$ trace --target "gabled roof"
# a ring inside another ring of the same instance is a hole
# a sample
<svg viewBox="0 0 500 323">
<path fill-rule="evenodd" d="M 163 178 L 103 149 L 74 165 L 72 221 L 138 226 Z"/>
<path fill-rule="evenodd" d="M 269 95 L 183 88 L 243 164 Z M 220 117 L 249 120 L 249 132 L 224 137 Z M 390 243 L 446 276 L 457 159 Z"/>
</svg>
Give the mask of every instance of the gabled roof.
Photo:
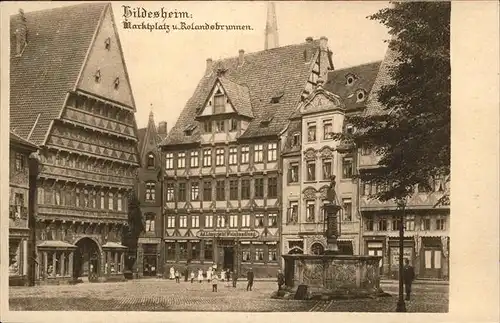
<svg viewBox="0 0 500 323">
<path fill-rule="evenodd" d="M 219 77 L 218 79 L 226 92 L 229 99 L 233 106 L 240 115 L 246 116 L 251 118 L 255 117 L 253 115 L 251 103 L 249 90 L 246 86 L 242 86 L 224 77 Z"/>
<path fill-rule="evenodd" d="M 28 35 L 28 43 L 20 57 L 16 57 L 15 50 L 16 46 L 15 27 L 19 19 L 18 15 L 11 16 L 10 23 L 11 32 L 10 79 L 10 125 L 20 137 L 27 138 L 39 145 L 43 143 L 52 121 L 59 117 L 68 91 L 73 90 L 96 30 L 108 4 L 104 3 L 85 3 L 77 5 L 25 13 Z"/>
<path fill-rule="evenodd" d="M 148 152 L 145 150 L 147 146 L 147 142 L 152 135 L 155 145 L 155 147 L 160 143 L 161 139 L 157 132 L 156 124 L 155 124 L 153 112 L 151 110 L 148 121 L 148 125 L 144 128 L 138 129 L 138 149 L 141 160 Z"/>
<path fill-rule="evenodd" d="M 215 71 L 218 66 L 223 66 L 226 70 L 224 74 L 225 78 L 241 86 L 248 87 L 252 111 L 254 117 L 244 134 L 240 138 L 267 136 L 278 136 L 286 125 L 288 118 L 297 106 L 302 92 L 310 75 L 319 47 L 319 39 L 311 42 L 280 47 L 248 54 L 244 56 L 245 63 L 239 67 L 238 57 L 227 58 L 212 64 L 213 68 L 206 73 L 199 82 L 192 96 L 181 113 L 175 125 L 171 130 L 167 138 L 163 141 L 162 145 L 170 145 L 200 142 L 200 134 L 199 129 L 204 127 L 198 126 L 189 137 L 184 135 L 184 130 L 187 125 L 199 123 L 195 119 L 198 110 L 205 101 L 211 90 L 217 76 Z M 304 61 L 304 50 L 316 52 L 308 63 Z M 271 103 L 271 99 L 280 91 L 284 92 L 278 103 Z M 261 126 L 264 117 L 268 119 L 271 113 L 272 119 L 267 126 Z"/>
<path fill-rule="evenodd" d="M 17 144 L 30 149 L 34 151 L 35 151 L 39 148 L 35 144 L 21 137 L 12 131 L 10 131 L 10 142 L 13 143 Z"/>
<path fill-rule="evenodd" d="M 368 63 L 336 70 L 329 72 L 327 80 L 324 86 L 325 89 L 341 97 L 347 110 L 351 110 L 365 107 L 367 103 L 367 98 L 361 102 L 357 102 L 357 90 L 364 90 L 368 96 L 372 89 L 373 85 L 381 64 L 381 60 L 376 62 Z M 346 82 L 348 74 L 354 76 L 354 80 L 353 84 L 349 85 Z"/>
</svg>

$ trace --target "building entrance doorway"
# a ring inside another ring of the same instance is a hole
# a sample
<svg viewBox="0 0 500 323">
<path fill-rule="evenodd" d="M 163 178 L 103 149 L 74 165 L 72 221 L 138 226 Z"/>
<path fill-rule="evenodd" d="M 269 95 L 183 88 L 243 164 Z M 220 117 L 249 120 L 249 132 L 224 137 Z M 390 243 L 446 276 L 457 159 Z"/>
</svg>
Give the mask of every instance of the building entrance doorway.
<svg viewBox="0 0 500 323">
<path fill-rule="evenodd" d="M 226 246 L 225 245 L 224 250 L 223 269 L 228 269 L 232 271 L 234 270 L 234 247 L 230 247 Z"/>
<path fill-rule="evenodd" d="M 84 277 L 88 277 L 89 281 L 95 281 L 98 279 L 100 272 L 100 253 L 99 248 L 96 242 L 89 238 L 83 238 L 76 243 L 77 248 L 75 251 L 73 274 L 73 278 Z"/>
</svg>

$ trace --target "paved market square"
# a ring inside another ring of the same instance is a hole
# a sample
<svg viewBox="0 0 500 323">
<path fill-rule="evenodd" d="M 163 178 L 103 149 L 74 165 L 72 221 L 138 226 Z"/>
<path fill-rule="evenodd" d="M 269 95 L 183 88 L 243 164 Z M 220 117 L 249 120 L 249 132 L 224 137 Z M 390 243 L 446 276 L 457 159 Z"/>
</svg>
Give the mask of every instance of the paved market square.
<svg viewBox="0 0 500 323">
<path fill-rule="evenodd" d="M 206 282 L 201 283 L 179 282 L 161 279 L 142 279 L 116 283 L 86 283 L 74 285 L 23 287 L 10 287 L 10 311 L 218 311 L 241 312 L 302 312 L 313 311 L 336 312 L 394 312 L 397 300 L 398 285 L 396 281 L 384 281 L 382 287 L 391 297 L 327 301 L 303 301 L 270 299 L 271 293 L 277 289 L 274 281 L 256 281 L 252 291 L 246 291 L 246 280 L 239 281 L 237 288 L 229 287 L 219 282 L 219 291 L 215 293 L 211 291 L 211 285 Z M 413 299 L 407 303 L 407 312 L 448 312 L 448 284 L 428 282 L 418 282 L 414 285 Z"/>
</svg>

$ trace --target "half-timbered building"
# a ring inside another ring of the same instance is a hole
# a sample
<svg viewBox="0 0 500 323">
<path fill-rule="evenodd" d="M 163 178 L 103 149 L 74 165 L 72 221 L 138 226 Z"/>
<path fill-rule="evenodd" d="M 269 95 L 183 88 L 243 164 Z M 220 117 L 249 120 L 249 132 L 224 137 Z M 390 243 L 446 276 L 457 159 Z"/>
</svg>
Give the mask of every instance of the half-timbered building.
<svg viewBox="0 0 500 323">
<path fill-rule="evenodd" d="M 38 145 L 41 165 L 37 181 L 36 225 L 37 279 L 49 283 L 61 283 L 85 276 L 92 280 L 123 279 L 125 248 L 121 243 L 121 232 L 127 224 L 127 195 L 133 188 L 139 161 L 137 149 L 137 129 L 134 116 L 135 104 L 110 3 L 87 3 L 77 5 L 26 13 L 22 11 L 11 17 L 10 127 L 21 137 Z"/>
</svg>

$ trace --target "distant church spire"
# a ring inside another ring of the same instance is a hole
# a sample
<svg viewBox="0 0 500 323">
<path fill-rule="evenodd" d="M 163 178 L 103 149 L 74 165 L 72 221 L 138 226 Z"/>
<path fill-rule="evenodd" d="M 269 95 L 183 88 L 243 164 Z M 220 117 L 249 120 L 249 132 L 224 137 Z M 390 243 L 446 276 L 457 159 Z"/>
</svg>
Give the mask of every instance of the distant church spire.
<svg viewBox="0 0 500 323">
<path fill-rule="evenodd" d="M 278 32 L 277 21 L 275 7 L 275 2 L 268 2 L 267 15 L 266 25 L 265 30 L 265 50 L 274 48 L 279 47 Z"/>
<path fill-rule="evenodd" d="M 154 121 L 153 106 L 151 102 L 150 106 L 149 121 L 150 123 L 151 121 L 154 125 Z"/>
</svg>

